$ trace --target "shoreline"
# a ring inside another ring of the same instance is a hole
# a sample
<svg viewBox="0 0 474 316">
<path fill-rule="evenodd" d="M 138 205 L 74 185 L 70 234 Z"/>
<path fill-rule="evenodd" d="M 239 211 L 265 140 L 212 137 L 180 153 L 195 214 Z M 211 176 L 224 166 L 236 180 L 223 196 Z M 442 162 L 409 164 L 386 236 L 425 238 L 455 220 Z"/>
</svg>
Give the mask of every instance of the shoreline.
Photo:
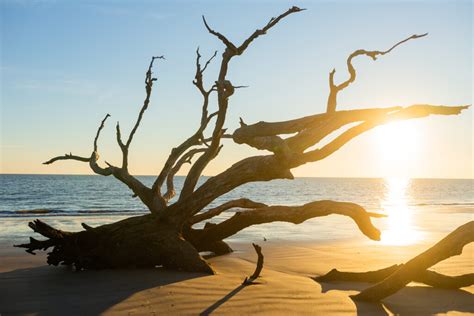
<svg viewBox="0 0 474 316">
<path fill-rule="evenodd" d="M 0 314 L 35 314 L 39 315 L 80 314 L 128 315 L 147 314 L 292 314 L 353 315 L 357 313 L 365 315 L 413 314 L 426 315 L 441 313 L 474 313 L 474 285 L 458 290 L 440 290 L 413 283 L 398 293 L 386 299 L 383 304 L 355 304 L 349 297 L 369 284 L 344 282 L 320 283 L 313 281 L 310 277 L 323 274 L 334 268 L 349 271 L 364 271 L 381 268 L 396 263 L 402 263 L 435 243 L 437 239 L 407 246 L 389 246 L 357 241 L 316 242 L 306 241 L 302 242 L 260 241 L 266 261 L 257 285 L 241 287 L 242 280 L 253 272 L 257 256 L 249 243 L 231 243 L 235 253 L 208 259 L 218 274 L 212 276 L 193 273 L 169 271 L 161 269 L 130 270 L 72 271 L 67 267 L 46 266 L 44 253 L 32 256 L 17 248 L 8 249 L 4 243 L 0 248 L 1 259 L 0 268 Z M 474 244 L 465 247 L 462 255 L 451 258 L 435 266 L 433 270 L 450 275 L 455 275 L 474 272 Z"/>
</svg>

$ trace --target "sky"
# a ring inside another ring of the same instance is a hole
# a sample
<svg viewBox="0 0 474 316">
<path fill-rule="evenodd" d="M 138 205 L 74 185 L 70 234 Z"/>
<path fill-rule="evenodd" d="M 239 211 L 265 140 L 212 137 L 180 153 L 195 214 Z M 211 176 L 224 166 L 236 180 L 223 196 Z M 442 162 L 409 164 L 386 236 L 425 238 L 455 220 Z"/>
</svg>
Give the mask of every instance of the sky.
<svg viewBox="0 0 474 316">
<path fill-rule="evenodd" d="M 205 15 L 209 24 L 236 43 L 240 43 L 257 28 L 266 24 L 269 19 L 296 5 L 308 10 L 288 17 L 252 44 L 244 54 L 231 62 L 228 78 L 236 85 L 249 85 L 247 89 L 240 89 L 231 97 L 226 126 L 230 132 L 238 127 L 239 116 L 249 123 L 286 120 L 324 112 L 328 91 L 328 73 L 335 67 L 337 83 L 347 78 L 345 63 L 348 55 L 358 48 L 382 50 L 413 34 L 430 33 L 427 37 L 408 42 L 375 62 L 363 57 L 356 60 L 357 81 L 338 95 L 338 110 L 424 103 L 450 105 L 472 104 L 472 24 L 473 10 L 471 1 L 197 1 L 101 1 L 1 0 L 1 148 L 0 173 L 91 174 L 87 164 L 73 161 L 61 162 L 47 166 L 40 163 L 65 152 L 89 157 L 98 125 L 107 112 L 112 115 L 99 139 L 100 158 L 119 165 L 120 151 L 115 141 L 115 122 L 119 121 L 125 135 L 134 124 L 145 94 L 143 80 L 151 55 L 164 55 L 167 59 L 156 64 L 155 73 L 157 77 L 150 106 L 130 148 L 129 169 L 132 174 L 153 175 L 159 172 L 171 149 L 196 130 L 200 118 L 201 96 L 192 84 L 195 68 L 195 50 L 199 46 L 203 59 L 223 50 L 222 44 L 207 32 L 202 23 L 201 15 Z M 335 177 L 380 177 L 403 176 L 418 178 L 474 178 L 473 110 L 469 109 L 459 116 L 432 117 L 380 127 L 360 136 L 326 159 L 293 169 L 294 176 Z M 203 174 L 212 175 L 221 172 L 240 159 L 263 152 L 225 140 L 220 156 L 209 165 Z M 205 81 L 208 86 L 216 79 L 218 68 L 218 60 L 206 70 Z"/>
</svg>

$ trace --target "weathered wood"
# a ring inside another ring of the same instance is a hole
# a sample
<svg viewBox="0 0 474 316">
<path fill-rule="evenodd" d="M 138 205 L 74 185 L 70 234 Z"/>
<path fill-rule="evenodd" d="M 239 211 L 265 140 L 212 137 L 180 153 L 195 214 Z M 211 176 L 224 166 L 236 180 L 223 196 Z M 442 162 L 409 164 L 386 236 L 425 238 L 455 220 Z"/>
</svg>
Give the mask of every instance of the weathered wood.
<svg viewBox="0 0 474 316">
<path fill-rule="evenodd" d="M 365 272 L 344 272 L 333 269 L 325 275 L 312 278 L 318 282 L 339 281 L 360 282 L 375 283 L 383 281 L 386 278 L 400 269 L 404 265 L 400 264 L 401 265 L 393 265 L 389 267 L 378 270 Z M 474 273 L 467 274 L 456 276 L 449 276 L 438 273 L 434 271 L 426 270 L 414 275 L 412 281 L 425 284 L 437 288 L 456 289 L 469 286 L 474 284 Z"/>
<path fill-rule="evenodd" d="M 432 114 L 443 115 L 459 114 L 466 106 L 440 106 L 424 105 L 343 111 L 335 111 L 336 98 L 329 97 L 327 113 L 318 114 L 283 122 L 262 122 L 248 126 L 241 118 L 241 126 L 230 135 L 225 129 L 227 112 L 231 98 L 239 86 L 234 86 L 227 77 L 231 60 L 243 54 L 255 40 L 265 34 L 282 20 L 293 14 L 305 10 L 294 6 L 270 20 L 261 28 L 256 30 L 239 45 L 234 44 L 223 34 L 211 28 L 203 17 L 204 25 L 209 33 L 221 41 L 224 47 L 217 76 L 210 87 L 205 89 L 203 75 L 210 62 L 216 57 L 216 52 L 201 66 L 199 48 L 196 52 L 196 70 L 193 83 L 202 96 L 200 125 L 193 134 L 172 150 L 152 186 L 148 187 L 128 172 L 128 155 L 130 146 L 145 113 L 150 104 L 152 89 L 156 78 L 151 75 L 154 61 L 163 57 L 152 57 L 145 75 L 145 97 L 136 121 L 127 139 L 122 140 L 120 125 L 116 124 L 116 140 L 122 152 L 122 166 L 115 166 L 105 161 L 106 167 L 99 166 L 98 140 L 109 114 L 101 122 L 94 139 L 92 154 L 88 157 L 69 154 L 52 158 L 46 164 L 64 160 L 74 160 L 88 163 L 92 171 L 103 176 L 112 176 L 126 185 L 150 211 L 151 215 L 134 217 L 115 223 L 92 228 L 84 224 L 85 231 L 73 233 L 57 230 L 39 221 L 32 222 L 30 228 L 49 239 L 42 241 L 31 238 L 29 244 L 19 245 L 32 254 L 36 250 L 54 249 L 48 255 L 48 263 L 53 264 L 74 264 L 78 269 L 112 267 L 135 267 L 161 265 L 171 268 L 212 273 L 212 269 L 199 255 L 198 251 L 212 251 L 218 255 L 233 251 L 223 240 L 249 226 L 276 221 L 285 221 L 297 224 L 314 217 L 337 214 L 351 217 L 365 235 L 378 241 L 381 232 L 372 225 L 370 218 L 381 215 L 367 212 L 357 204 L 328 201 L 318 201 L 299 206 L 269 206 L 244 199 L 225 203 L 219 207 L 200 213 L 216 199 L 246 183 L 279 179 L 294 179 L 290 170 L 306 163 L 321 160 L 332 154 L 356 136 L 375 127 L 392 121 L 425 117 Z M 206 167 L 221 152 L 223 138 L 271 152 L 271 154 L 246 158 L 197 187 L 198 181 Z M 331 76 L 330 94 L 335 95 L 355 80 L 355 71 L 351 61 L 355 57 L 363 54 L 373 58 L 387 53 L 397 46 L 411 39 L 423 36 L 415 35 L 398 43 L 385 52 L 358 50 L 348 58 L 349 79 L 336 87 L 333 81 L 334 71 Z M 203 229 L 193 229 L 192 224 L 215 217 L 230 207 L 250 208 L 250 211 L 238 213 L 231 218 L 216 225 L 207 224 Z M 171 200 L 175 193 L 174 176 L 186 161 L 192 164 L 177 201 Z M 327 136 L 352 123 L 358 123 L 319 149 L 311 149 Z M 210 111 L 210 94 L 217 92 L 216 109 Z M 211 131 L 210 138 L 203 135 L 209 126 Z M 163 195 L 161 191 L 166 180 L 167 190 Z M 192 163 L 191 159 L 196 153 L 201 155 Z M 281 135 L 294 134 L 286 138 Z"/>
<path fill-rule="evenodd" d="M 254 284 L 254 281 L 259 277 L 261 272 L 263 268 L 264 260 L 264 256 L 262 252 L 262 250 L 260 246 L 254 243 L 252 243 L 253 246 L 256 252 L 258 257 L 257 260 L 256 268 L 254 272 L 250 277 L 246 277 L 243 282 L 242 285 L 249 285 Z"/>
<path fill-rule="evenodd" d="M 103 225 L 93 229 L 76 232 L 66 232 L 55 229 L 43 222 L 38 220 L 30 223 L 30 227 L 40 234 L 48 238 L 44 241 L 30 240 L 29 244 L 16 245 L 16 247 L 26 248 L 28 253 L 32 253 L 36 250 L 44 250 L 53 246 L 53 251 L 48 253 L 47 263 L 53 265 L 73 265 L 77 270 L 88 269 L 117 268 L 152 268 L 158 266 L 163 266 L 169 269 L 208 273 L 213 273 L 212 269 L 206 261 L 202 259 L 194 246 L 180 236 L 179 232 L 168 225 L 158 223 L 152 214 L 143 216 L 133 217 L 111 224 Z"/>
<path fill-rule="evenodd" d="M 257 208 L 266 207 L 267 205 L 263 203 L 255 202 L 245 198 L 240 198 L 242 199 L 232 200 L 225 203 L 216 207 L 210 209 L 202 213 L 200 213 L 192 217 L 187 223 L 192 226 L 192 225 L 217 216 L 223 212 L 230 209 L 235 208 Z"/>
<path fill-rule="evenodd" d="M 371 217 L 381 217 L 385 215 L 367 212 L 364 208 L 354 203 L 338 202 L 327 200 L 323 201 L 317 201 L 305 204 L 301 206 L 270 206 L 247 211 L 239 212 L 230 218 L 216 225 L 213 225 L 202 231 L 201 239 L 209 241 L 217 240 L 221 240 L 233 235 L 243 229 L 252 225 L 267 223 L 278 221 L 288 222 L 298 224 L 312 218 L 337 214 L 351 217 L 358 226 L 359 230 L 368 237 L 374 240 L 380 240 L 380 231 L 371 223 Z"/>
<path fill-rule="evenodd" d="M 464 246 L 474 241 L 474 220 L 459 227 L 433 246 L 424 252 L 410 260 L 389 276 L 379 283 L 351 297 L 355 300 L 368 301 L 379 301 L 386 297 L 395 293 L 412 281 L 413 281 L 429 268 L 439 262 L 456 255 L 460 255 Z M 431 280 L 439 279 L 439 276 L 435 276 L 433 273 L 429 273 L 427 277 Z M 472 276 L 468 276 L 467 279 L 472 280 Z"/>
</svg>

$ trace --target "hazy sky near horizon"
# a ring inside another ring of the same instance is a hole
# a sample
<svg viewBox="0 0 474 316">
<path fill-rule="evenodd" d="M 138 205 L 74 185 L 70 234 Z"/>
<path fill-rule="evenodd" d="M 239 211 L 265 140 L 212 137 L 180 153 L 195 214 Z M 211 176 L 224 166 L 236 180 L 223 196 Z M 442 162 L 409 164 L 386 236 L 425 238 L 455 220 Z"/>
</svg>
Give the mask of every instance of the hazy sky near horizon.
<svg viewBox="0 0 474 316">
<path fill-rule="evenodd" d="M 231 132 L 238 127 L 239 116 L 247 122 L 288 120 L 325 111 L 328 88 L 328 72 L 335 67 L 337 83 L 347 78 L 345 62 L 348 55 L 358 48 L 384 50 L 412 34 L 429 32 L 429 36 L 405 44 L 375 61 L 362 57 L 356 60 L 357 81 L 339 95 L 338 109 L 381 107 L 422 103 L 451 105 L 472 104 L 472 24 L 473 10 L 471 1 L 145 1 L 106 1 L 2 0 L 1 5 L 1 148 L 0 173 L 44 173 L 91 174 L 87 164 L 71 161 L 45 166 L 40 163 L 54 156 L 70 152 L 84 156 L 90 155 L 94 136 L 101 119 L 107 112 L 112 115 L 98 141 L 101 158 L 119 165 L 120 151 L 115 141 L 115 122 L 120 121 L 123 134 L 127 135 L 135 121 L 145 95 L 143 79 L 151 55 L 166 55 L 166 61 L 159 61 L 154 69 L 157 77 L 150 106 L 130 148 L 130 170 L 132 174 L 157 174 L 172 148 L 194 132 L 199 124 L 201 97 L 191 82 L 195 71 L 195 50 L 199 45 L 204 59 L 216 51 L 223 52 L 222 44 L 202 26 L 201 15 L 205 15 L 210 25 L 237 43 L 294 4 L 309 10 L 288 17 L 252 44 L 245 53 L 231 62 L 228 78 L 236 85 L 249 85 L 248 89 L 240 89 L 231 97 L 226 126 Z M 473 110 L 469 109 L 459 116 L 431 117 L 375 129 L 357 138 L 324 161 L 305 165 L 294 170 L 295 176 L 378 177 L 401 175 L 412 177 L 473 178 Z M 206 176 L 216 174 L 242 158 L 263 153 L 224 139 L 224 149 L 205 171 Z M 218 60 L 206 70 L 205 81 L 208 86 L 216 79 Z"/>
</svg>

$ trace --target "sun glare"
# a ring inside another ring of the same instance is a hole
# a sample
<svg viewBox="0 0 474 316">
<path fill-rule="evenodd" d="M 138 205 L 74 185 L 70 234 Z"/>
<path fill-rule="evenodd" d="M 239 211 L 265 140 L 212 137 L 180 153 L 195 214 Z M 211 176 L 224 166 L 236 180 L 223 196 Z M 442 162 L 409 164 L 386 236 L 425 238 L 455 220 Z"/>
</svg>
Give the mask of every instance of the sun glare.
<svg viewBox="0 0 474 316">
<path fill-rule="evenodd" d="M 382 126 L 377 129 L 377 145 L 378 157 L 385 175 L 390 177 L 394 176 L 401 177 L 399 176 L 410 177 L 410 170 L 416 168 L 416 164 L 419 152 L 419 134 L 414 123 L 415 122 L 398 122 Z"/>
<path fill-rule="evenodd" d="M 406 178 L 389 178 L 385 180 L 386 191 L 384 200 L 382 206 L 387 216 L 387 227 L 382 231 L 381 242 L 387 245 L 405 245 L 413 243 L 420 239 L 420 234 L 416 229 L 413 222 L 413 210 L 411 210 L 407 202 L 407 190 L 410 184 L 410 179 Z"/>
</svg>

